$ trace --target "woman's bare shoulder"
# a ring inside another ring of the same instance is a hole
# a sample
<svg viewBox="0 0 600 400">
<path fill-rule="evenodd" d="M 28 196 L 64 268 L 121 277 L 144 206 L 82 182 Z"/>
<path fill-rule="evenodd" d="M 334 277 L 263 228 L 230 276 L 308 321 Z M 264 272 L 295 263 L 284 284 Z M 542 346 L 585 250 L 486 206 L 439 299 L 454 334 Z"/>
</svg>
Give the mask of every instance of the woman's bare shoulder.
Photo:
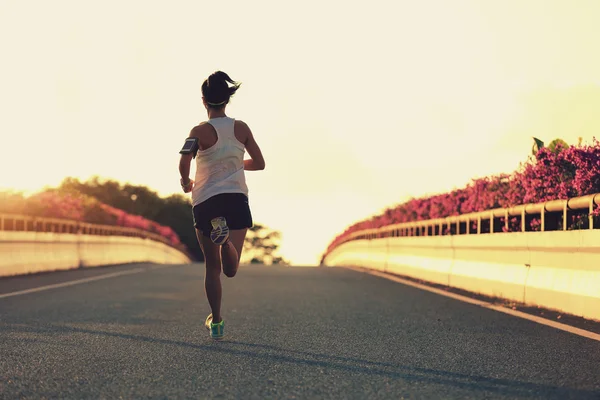
<svg viewBox="0 0 600 400">
<path fill-rule="evenodd" d="M 248 125 L 243 121 L 241 120 L 237 120 L 237 118 L 234 122 L 236 128 L 239 127 L 243 129 L 249 129 Z"/>
<path fill-rule="evenodd" d="M 234 125 L 234 132 L 236 137 L 240 142 L 245 144 L 247 141 L 251 133 L 250 134 L 250 129 L 246 123 L 240 120 L 235 120 Z"/>
<path fill-rule="evenodd" d="M 210 129 L 213 127 L 206 121 L 200 122 L 197 126 L 193 127 L 190 133 L 190 137 L 196 137 L 200 138 L 201 136 L 202 135 L 212 131 L 214 129 Z"/>
</svg>

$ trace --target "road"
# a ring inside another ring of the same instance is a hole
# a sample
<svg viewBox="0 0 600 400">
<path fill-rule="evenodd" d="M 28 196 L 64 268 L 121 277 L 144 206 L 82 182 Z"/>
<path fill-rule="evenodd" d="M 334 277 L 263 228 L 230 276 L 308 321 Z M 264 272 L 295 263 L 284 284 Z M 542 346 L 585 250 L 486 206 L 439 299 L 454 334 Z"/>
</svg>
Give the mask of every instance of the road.
<svg viewBox="0 0 600 400">
<path fill-rule="evenodd" d="M 134 265 L 0 279 L 0 399 L 31 398 L 92 399 L 111 398 L 340 399 L 600 399 L 600 342 L 356 271 L 334 268 L 243 267 L 234 279 L 224 278 L 224 315 L 227 339 L 218 343 L 210 339 L 202 324 L 209 311 L 203 292 L 202 264 L 176 266 Z M 85 282 L 38 291 L 30 289 L 87 279 Z"/>
</svg>

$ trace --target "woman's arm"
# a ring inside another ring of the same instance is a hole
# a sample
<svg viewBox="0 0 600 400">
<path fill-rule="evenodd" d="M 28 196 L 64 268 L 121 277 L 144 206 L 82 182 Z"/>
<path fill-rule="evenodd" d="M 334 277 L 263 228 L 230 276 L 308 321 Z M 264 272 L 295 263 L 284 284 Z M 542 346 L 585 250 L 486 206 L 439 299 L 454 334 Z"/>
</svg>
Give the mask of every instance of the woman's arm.
<svg viewBox="0 0 600 400">
<path fill-rule="evenodd" d="M 179 170 L 181 177 L 180 182 L 184 193 L 188 193 L 192 191 L 194 181 L 189 178 L 190 172 L 190 164 L 196 153 L 195 152 L 188 154 L 182 154 L 180 158 L 179 166 Z M 207 125 L 204 122 L 191 130 L 188 138 L 195 138 L 200 140 L 202 127 Z M 202 146 L 202 143 L 197 145 Z M 199 149 L 197 147 L 196 151 Z"/>
<path fill-rule="evenodd" d="M 264 164 L 262 166 L 258 165 L 257 164 L 253 159 L 247 159 L 245 160 L 244 161 L 244 170 L 251 171 L 264 170 L 265 167 Z"/>
<path fill-rule="evenodd" d="M 245 134 L 246 140 L 244 144 L 249 155 L 250 155 L 251 159 L 244 160 L 244 169 L 249 171 L 264 170 L 265 168 L 265 161 L 260 148 L 255 139 L 250 129 L 246 124 L 239 120 L 241 127 Z"/>
<path fill-rule="evenodd" d="M 180 158 L 179 166 L 179 170 L 181 177 L 180 182 L 184 193 L 189 193 L 192 189 L 194 181 L 189 178 L 191 161 L 193 157 L 192 154 L 182 154 Z"/>
<path fill-rule="evenodd" d="M 193 152 L 189 154 L 181 154 L 179 165 L 179 171 L 181 176 L 180 183 L 185 194 L 192 191 L 194 181 L 189 178 L 190 170 L 190 165 L 194 155 Z M 188 138 L 198 137 L 197 133 L 198 127 L 194 127 L 189 134 Z"/>
</svg>

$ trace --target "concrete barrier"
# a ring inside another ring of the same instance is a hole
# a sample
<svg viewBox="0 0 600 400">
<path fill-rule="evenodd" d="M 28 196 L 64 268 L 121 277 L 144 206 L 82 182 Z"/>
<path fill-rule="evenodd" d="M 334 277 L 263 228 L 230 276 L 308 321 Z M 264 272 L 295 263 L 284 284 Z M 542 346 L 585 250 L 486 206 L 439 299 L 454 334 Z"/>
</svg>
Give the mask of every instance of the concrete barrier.
<svg viewBox="0 0 600 400">
<path fill-rule="evenodd" d="M 182 252 L 164 243 L 147 238 L 120 236 L 91 235 L 76 233 L 33 232 L 17 231 L 0 231 L 0 276 L 11 276 L 46 271 L 66 270 L 81 267 L 90 267 L 129 263 L 134 262 L 148 262 L 166 264 L 190 263 L 189 258 Z"/>
<path fill-rule="evenodd" d="M 388 237 L 347 241 L 334 249 L 324 258 L 324 266 L 359 266 L 411 277 L 487 295 L 520 302 L 529 305 L 537 305 L 600 321 L 600 231 L 591 229 L 570 231 L 500 233 L 496 234 L 407 237 Z"/>
</svg>

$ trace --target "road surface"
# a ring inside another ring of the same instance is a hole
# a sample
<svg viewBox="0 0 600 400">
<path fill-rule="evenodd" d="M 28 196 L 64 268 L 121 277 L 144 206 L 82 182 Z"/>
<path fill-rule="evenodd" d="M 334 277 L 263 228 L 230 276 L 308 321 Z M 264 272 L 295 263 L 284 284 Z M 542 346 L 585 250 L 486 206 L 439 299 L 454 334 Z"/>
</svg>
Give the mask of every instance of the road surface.
<svg viewBox="0 0 600 400">
<path fill-rule="evenodd" d="M 226 339 L 218 343 L 210 339 L 202 324 L 209 311 L 203 292 L 203 264 L 164 267 L 140 264 L 0 279 L 0 397 L 4 399 L 27 398 L 96 399 L 111 398 L 328 399 L 600 399 L 600 342 L 356 271 L 334 268 L 242 267 L 234 279 L 224 278 L 224 312 Z M 47 290 L 34 290 L 49 285 L 55 285 Z"/>
</svg>

